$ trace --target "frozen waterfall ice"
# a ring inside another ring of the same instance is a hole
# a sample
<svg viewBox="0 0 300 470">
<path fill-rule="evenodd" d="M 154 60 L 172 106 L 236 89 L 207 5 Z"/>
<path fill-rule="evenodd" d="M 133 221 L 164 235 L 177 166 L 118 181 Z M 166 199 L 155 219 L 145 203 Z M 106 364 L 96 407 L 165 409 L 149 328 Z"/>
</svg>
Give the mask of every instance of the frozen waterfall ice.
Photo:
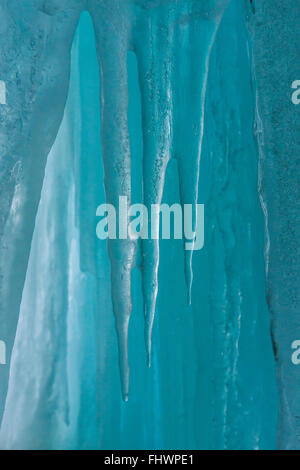
<svg viewBox="0 0 300 470">
<path fill-rule="evenodd" d="M 298 370 L 290 359 L 299 324 L 298 209 L 299 201 L 297 108 L 291 101 L 291 85 L 297 79 L 299 55 L 297 51 L 300 8 L 296 1 L 287 0 L 283 9 L 280 0 L 5 0 L 0 3 L 0 382 L 0 448 L 175 448 L 262 449 L 276 446 L 277 394 L 275 384 L 275 358 L 279 399 L 278 447 L 299 448 Z M 163 202 L 193 204 L 195 222 L 197 202 L 205 203 L 205 245 L 201 253 L 184 249 L 182 240 L 109 240 L 107 245 L 96 237 L 96 207 L 105 201 L 118 207 L 119 196 L 150 206 Z"/>
</svg>

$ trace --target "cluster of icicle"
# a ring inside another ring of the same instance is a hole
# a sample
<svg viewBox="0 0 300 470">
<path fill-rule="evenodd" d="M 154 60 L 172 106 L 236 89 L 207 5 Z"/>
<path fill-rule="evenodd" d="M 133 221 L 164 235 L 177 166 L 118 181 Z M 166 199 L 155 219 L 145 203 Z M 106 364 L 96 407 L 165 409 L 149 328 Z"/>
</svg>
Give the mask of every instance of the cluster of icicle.
<svg viewBox="0 0 300 470">
<path fill-rule="evenodd" d="M 203 133 L 205 96 L 210 53 L 221 16 L 228 1 L 203 1 L 129 2 L 128 6 L 133 12 L 115 16 L 115 10 L 109 26 L 110 34 L 113 28 L 118 32 L 113 39 L 114 53 L 111 52 L 112 38 L 106 36 L 106 29 L 99 10 L 94 18 L 102 80 L 102 138 L 106 194 L 107 202 L 117 207 L 119 195 L 126 195 L 130 204 L 131 193 L 130 146 L 127 117 L 128 97 L 126 62 L 128 51 L 133 51 L 137 57 L 142 107 L 143 149 L 143 202 L 149 210 L 152 204 L 161 204 L 167 165 L 171 158 L 177 159 L 181 204 L 193 204 L 194 209 L 193 220 L 197 220 L 195 211 L 198 195 L 199 167 Z M 136 264 L 137 243 L 129 240 L 109 240 L 112 298 L 118 339 L 120 367 L 123 399 L 127 402 L 129 386 L 128 343 L 128 327 L 131 310 L 130 282 L 132 269 Z M 159 240 L 146 239 L 142 241 L 141 264 L 144 300 L 145 336 L 148 366 L 151 366 L 151 339 L 158 287 Z M 192 268 L 193 251 L 185 251 L 185 272 L 189 304 L 191 301 L 191 292 L 193 275 Z M 159 212 L 153 222 L 159 228 Z"/>
<path fill-rule="evenodd" d="M 225 8 L 230 0 L 63 0 L 11 0 L 1 3 L 0 43 L 7 46 L 0 51 L 1 80 L 6 84 L 6 104 L 0 107 L 1 132 L 0 137 L 0 255 L 0 338 L 5 342 L 7 367 L 0 368 L 0 414 L 3 413 L 8 381 L 10 360 L 15 336 L 37 210 L 40 198 L 47 156 L 54 142 L 62 119 L 68 88 L 71 44 L 80 15 L 87 8 L 92 18 L 95 30 L 101 80 L 101 137 L 107 202 L 117 207 L 120 194 L 131 200 L 131 160 L 127 113 L 128 109 L 127 55 L 130 50 L 135 54 L 138 66 L 142 108 L 143 144 L 143 202 L 148 207 L 161 202 L 167 165 L 171 158 L 177 159 L 180 188 L 181 203 L 197 205 L 199 168 L 203 130 L 205 96 L 210 54 L 218 26 Z M 131 240 L 109 240 L 112 297 L 118 340 L 120 368 L 123 400 L 127 401 L 129 389 L 128 343 L 128 327 L 131 310 L 131 272 L 137 260 L 137 243 Z M 143 240 L 141 262 L 143 284 L 147 362 L 151 364 L 151 338 L 158 287 L 159 240 Z M 189 303 L 191 300 L 193 251 L 185 251 L 185 271 Z"/>
</svg>

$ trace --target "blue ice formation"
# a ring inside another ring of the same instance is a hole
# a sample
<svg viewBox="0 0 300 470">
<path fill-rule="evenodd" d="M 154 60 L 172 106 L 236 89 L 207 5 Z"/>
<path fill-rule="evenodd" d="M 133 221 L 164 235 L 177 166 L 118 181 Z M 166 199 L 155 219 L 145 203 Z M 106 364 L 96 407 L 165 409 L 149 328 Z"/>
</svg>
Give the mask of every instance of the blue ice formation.
<svg viewBox="0 0 300 470">
<path fill-rule="evenodd" d="M 0 101 L 0 339 L 6 346 L 6 365 L 0 365 L 0 448 L 133 449 L 274 449 L 277 430 L 277 392 L 275 384 L 275 363 L 270 334 L 271 317 L 278 372 L 279 408 L 278 447 L 299 448 L 296 435 L 297 369 L 289 362 L 290 344 L 297 332 L 297 226 L 295 222 L 298 200 L 296 127 L 288 128 L 297 112 L 288 95 L 291 82 L 297 78 L 297 53 L 293 41 L 285 48 L 288 38 L 295 35 L 300 8 L 291 0 L 282 8 L 278 0 L 88 0 L 9 0 L 0 3 L 0 84 L 5 83 L 5 100 Z M 181 240 L 143 240 L 143 244 L 126 240 L 110 240 L 108 246 L 96 237 L 96 207 L 105 201 L 118 206 L 119 194 L 149 206 L 157 202 L 205 203 L 205 245 L 201 252 L 184 251 Z M 281 60 L 274 62 L 274 44 Z"/>
</svg>

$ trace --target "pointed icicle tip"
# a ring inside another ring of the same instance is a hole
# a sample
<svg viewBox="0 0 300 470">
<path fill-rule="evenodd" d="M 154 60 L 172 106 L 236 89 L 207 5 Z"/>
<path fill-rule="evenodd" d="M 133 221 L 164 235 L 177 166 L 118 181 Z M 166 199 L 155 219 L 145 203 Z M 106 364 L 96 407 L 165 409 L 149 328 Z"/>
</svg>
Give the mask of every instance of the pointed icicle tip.
<svg viewBox="0 0 300 470">
<path fill-rule="evenodd" d="M 149 368 L 151 368 L 151 350 L 149 351 L 147 351 L 147 356 L 146 361 L 148 369 Z"/>
<path fill-rule="evenodd" d="M 191 306 L 192 300 L 192 291 L 193 279 L 192 260 L 192 252 L 190 252 L 185 254 L 185 279 L 187 291 L 187 302 L 188 306 Z"/>
<path fill-rule="evenodd" d="M 148 368 L 151 368 L 151 337 L 149 338 L 146 337 L 149 335 L 149 332 L 147 331 L 145 331 L 146 341 L 146 363 Z M 150 334 L 151 336 L 152 332 L 150 332 Z"/>
<path fill-rule="evenodd" d="M 145 338 L 146 358 L 146 362 L 148 367 L 151 368 L 151 362 L 152 340 L 152 334 L 154 317 L 155 309 L 155 304 L 153 301 L 153 304 L 149 307 L 146 306 L 145 311 L 145 328 L 144 332 Z"/>
<path fill-rule="evenodd" d="M 192 302 L 191 291 L 192 285 L 190 285 L 188 289 L 187 296 L 187 305 L 190 306 L 191 306 Z"/>
<path fill-rule="evenodd" d="M 129 399 L 129 368 L 127 368 L 126 373 L 126 378 L 122 373 L 121 376 L 121 387 L 122 399 L 124 403 L 127 403 Z"/>
</svg>

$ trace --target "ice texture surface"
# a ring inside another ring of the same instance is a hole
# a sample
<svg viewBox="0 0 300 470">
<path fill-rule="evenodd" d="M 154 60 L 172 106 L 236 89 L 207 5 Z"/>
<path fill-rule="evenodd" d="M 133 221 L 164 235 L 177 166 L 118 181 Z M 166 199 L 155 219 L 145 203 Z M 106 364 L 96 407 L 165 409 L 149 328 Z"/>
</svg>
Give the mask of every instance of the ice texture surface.
<svg viewBox="0 0 300 470">
<path fill-rule="evenodd" d="M 270 334 L 270 308 L 278 369 L 278 385 L 280 400 L 279 447 L 296 449 L 297 371 L 288 361 L 289 345 L 297 328 L 297 210 L 299 187 L 297 177 L 297 129 L 294 125 L 296 109 L 289 100 L 290 83 L 297 78 L 296 45 L 290 41 L 287 52 L 282 38 L 295 37 L 299 5 L 288 0 L 284 9 L 272 1 L 181 0 L 8 1 L 0 3 L 0 97 L 6 96 L 0 107 L 0 340 L 6 343 L 6 365 L 0 365 L 1 448 L 178 448 L 257 449 L 275 447 L 276 411 L 275 367 Z M 205 248 L 200 252 L 184 251 L 182 241 L 145 241 L 110 240 L 108 246 L 96 238 L 96 207 L 105 201 L 118 205 L 119 195 L 128 196 L 129 201 L 151 204 L 160 202 L 205 203 Z M 283 61 L 273 60 L 274 47 Z M 283 80 L 273 81 L 274 74 Z"/>
<path fill-rule="evenodd" d="M 67 95 L 69 79 L 69 53 L 79 13 L 79 2 L 65 2 L 65 8 L 59 10 L 55 16 L 47 14 L 39 7 L 43 2 L 30 1 L 26 2 L 13 0 L 9 2 L 1 2 L 0 55 L 1 80 L 6 84 L 6 105 L 0 105 L 0 202 L 1 206 L 0 221 L 0 310 L 1 340 L 6 342 L 7 367 L 0 367 L 0 414 L 2 416 L 7 387 L 10 361 L 18 320 L 23 287 L 25 279 L 37 209 L 39 203 L 47 156 L 53 144 L 62 118 Z"/>
<path fill-rule="evenodd" d="M 300 449 L 300 412 L 299 389 L 300 383 L 299 366 L 292 363 L 293 342 L 299 339 L 300 325 L 300 254 L 299 247 L 300 225 L 300 181 L 299 164 L 300 146 L 299 107 L 292 103 L 292 84 L 299 79 L 299 71 L 300 55 L 299 51 L 300 39 L 299 25 L 300 21 L 300 2 L 268 1 L 256 2 L 255 14 L 251 23 L 251 32 L 253 40 L 254 63 L 257 92 L 257 127 L 260 157 L 260 194 L 266 215 L 267 246 L 266 251 L 267 287 L 268 302 L 272 321 L 272 333 L 277 366 L 277 381 L 279 396 L 278 449 Z"/>
</svg>

